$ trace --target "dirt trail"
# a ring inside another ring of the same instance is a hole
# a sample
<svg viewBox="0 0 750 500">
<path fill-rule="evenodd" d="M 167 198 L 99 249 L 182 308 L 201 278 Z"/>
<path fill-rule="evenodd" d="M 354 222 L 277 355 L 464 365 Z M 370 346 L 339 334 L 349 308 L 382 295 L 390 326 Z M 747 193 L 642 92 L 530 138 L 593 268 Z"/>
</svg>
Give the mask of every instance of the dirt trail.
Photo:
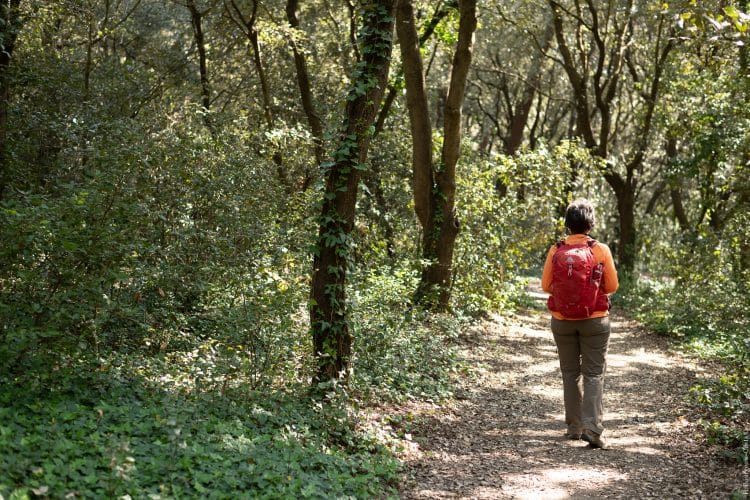
<svg viewBox="0 0 750 500">
<path fill-rule="evenodd" d="M 614 498 L 632 499 L 653 498 L 731 498 L 733 492 L 747 491 L 748 470 L 721 458 L 716 450 L 700 444 L 700 436 L 686 400 L 687 390 L 706 374 L 702 367 L 670 350 L 667 340 L 641 330 L 638 325 L 614 316 L 605 388 L 605 435 L 612 449 L 602 450 L 588 448 L 585 442 L 563 439 L 562 387 L 554 342 L 549 329 L 547 312 L 535 310 L 510 318 L 498 317 L 465 333 L 463 354 L 476 369 L 475 375 L 466 381 L 459 400 L 449 406 L 416 404 L 399 410 L 414 444 L 406 455 L 406 478 L 400 489 L 402 498 L 585 499 Z"/>
</svg>

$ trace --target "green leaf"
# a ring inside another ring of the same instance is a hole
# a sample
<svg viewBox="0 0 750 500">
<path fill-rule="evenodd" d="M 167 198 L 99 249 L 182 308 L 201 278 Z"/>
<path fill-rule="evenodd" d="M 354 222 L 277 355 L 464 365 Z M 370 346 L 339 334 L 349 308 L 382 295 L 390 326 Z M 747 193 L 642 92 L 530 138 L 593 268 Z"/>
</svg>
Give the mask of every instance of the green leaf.
<svg viewBox="0 0 750 500">
<path fill-rule="evenodd" d="M 724 13 L 729 17 L 734 20 L 738 19 L 740 15 L 739 11 L 733 6 L 727 6 L 723 8 Z"/>
</svg>

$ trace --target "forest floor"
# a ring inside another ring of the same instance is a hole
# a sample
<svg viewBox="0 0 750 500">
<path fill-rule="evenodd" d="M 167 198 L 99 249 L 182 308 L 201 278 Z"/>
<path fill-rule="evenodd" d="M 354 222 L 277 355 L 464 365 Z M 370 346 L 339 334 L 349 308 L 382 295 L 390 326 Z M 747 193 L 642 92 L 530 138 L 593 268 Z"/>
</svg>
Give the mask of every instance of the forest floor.
<svg viewBox="0 0 750 500">
<path fill-rule="evenodd" d="M 605 387 L 605 434 L 611 449 L 590 449 L 584 441 L 565 440 L 561 382 L 555 345 L 549 329 L 548 315 L 540 306 L 511 317 L 494 317 L 462 334 L 462 355 L 473 370 L 461 382 L 456 398 L 447 404 L 412 403 L 396 408 L 381 409 L 408 445 L 402 456 L 406 469 L 398 491 L 402 498 L 582 499 L 705 498 L 747 498 L 748 469 L 722 457 L 720 449 L 705 444 L 688 396 L 690 387 L 712 374 L 712 368 L 677 351 L 667 339 L 643 330 L 638 324 L 614 314 Z"/>
</svg>

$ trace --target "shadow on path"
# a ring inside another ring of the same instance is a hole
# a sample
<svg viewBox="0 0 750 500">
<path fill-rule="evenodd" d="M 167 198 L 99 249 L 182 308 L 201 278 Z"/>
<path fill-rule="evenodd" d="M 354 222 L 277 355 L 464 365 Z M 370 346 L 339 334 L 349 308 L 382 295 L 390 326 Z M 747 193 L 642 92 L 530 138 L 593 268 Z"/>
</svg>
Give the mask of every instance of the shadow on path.
<svg viewBox="0 0 750 500">
<path fill-rule="evenodd" d="M 689 418 L 686 394 L 700 375 L 700 367 L 670 351 L 666 340 L 640 330 L 637 324 L 614 317 L 605 389 L 605 435 L 613 449 L 601 450 L 588 448 L 584 442 L 563 439 L 562 391 L 556 351 L 545 312 L 533 311 L 512 318 L 497 318 L 466 333 L 465 360 L 476 369 L 474 378 L 463 381 L 465 397 L 452 406 L 424 412 L 417 406 L 409 409 L 416 423 L 413 432 L 416 450 L 406 458 L 407 475 L 401 487 L 402 498 L 517 498 L 521 499 L 678 498 L 727 498 L 746 487 L 747 471 L 716 456 L 712 450 L 696 442 L 696 426 Z"/>
</svg>

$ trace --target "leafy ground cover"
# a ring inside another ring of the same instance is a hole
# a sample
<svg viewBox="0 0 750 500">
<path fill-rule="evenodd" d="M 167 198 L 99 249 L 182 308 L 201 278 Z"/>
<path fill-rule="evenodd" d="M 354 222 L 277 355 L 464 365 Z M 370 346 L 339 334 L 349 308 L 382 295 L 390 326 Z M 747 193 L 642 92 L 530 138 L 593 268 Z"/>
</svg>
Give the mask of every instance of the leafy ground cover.
<svg viewBox="0 0 750 500">
<path fill-rule="evenodd" d="M 376 401 L 404 401 L 425 398 L 439 399 L 451 395 L 451 374 L 461 369 L 455 357 L 455 340 L 465 321 L 449 315 L 424 315 L 408 308 L 408 296 L 413 287 L 413 274 L 395 272 L 364 277 L 362 288 L 351 292 L 356 301 L 354 373 L 346 390 L 337 390 L 324 399 L 311 396 L 309 382 L 313 362 L 299 314 L 275 323 L 270 320 L 286 302 L 269 293 L 267 314 L 248 317 L 243 308 L 227 307 L 202 316 L 205 324 L 152 331 L 141 344 L 132 343 L 118 349 L 89 349 L 83 341 L 68 352 L 57 343 L 41 344 L 3 369 L 0 388 L 0 498 L 64 497 L 75 498 L 343 498 L 386 497 L 393 494 L 400 465 L 393 451 L 402 444 L 396 434 L 361 423 L 359 409 Z M 171 341 L 152 348 L 160 337 Z"/>
<path fill-rule="evenodd" d="M 35 391 L 4 383 L 0 392 L 0 497 L 16 499 L 47 496 L 61 498 L 235 498 L 239 496 L 259 498 L 364 497 L 388 494 L 399 465 L 381 443 L 354 428 L 344 406 L 335 400 L 323 402 L 279 394 L 192 394 L 173 393 L 143 380 L 119 380 L 107 373 L 86 377 L 63 377 L 51 391 L 38 387 Z"/>
</svg>

